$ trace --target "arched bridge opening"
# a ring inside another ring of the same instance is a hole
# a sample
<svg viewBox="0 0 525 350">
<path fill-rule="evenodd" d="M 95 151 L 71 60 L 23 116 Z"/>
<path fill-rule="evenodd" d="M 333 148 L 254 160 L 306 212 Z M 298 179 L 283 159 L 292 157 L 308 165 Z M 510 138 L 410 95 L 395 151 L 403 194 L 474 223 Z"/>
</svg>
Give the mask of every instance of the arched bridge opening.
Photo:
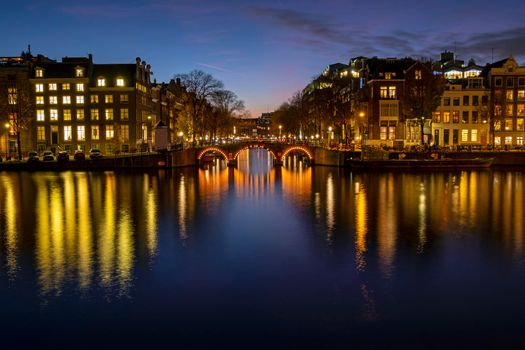
<svg viewBox="0 0 525 350">
<path fill-rule="evenodd" d="M 312 165 L 314 160 L 313 153 L 308 147 L 297 145 L 299 146 L 290 146 L 285 149 L 282 153 L 281 157 L 280 158 L 281 164 L 285 164 L 286 158 L 288 156 L 292 155 L 296 155 L 300 158 L 298 159 L 305 161 L 308 165 Z"/>
</svg>

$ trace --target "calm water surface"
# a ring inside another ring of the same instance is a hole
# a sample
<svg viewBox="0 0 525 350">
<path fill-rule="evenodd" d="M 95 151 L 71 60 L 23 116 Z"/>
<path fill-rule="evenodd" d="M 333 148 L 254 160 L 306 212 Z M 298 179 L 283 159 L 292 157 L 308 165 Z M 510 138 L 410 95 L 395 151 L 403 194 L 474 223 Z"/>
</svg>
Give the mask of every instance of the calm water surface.
<svg viewBox="0 0 525 350">
<path fill-rule="evenodd" d="M 77 172 L 47 173 L 0 173 L 0 347 L 8 349 L 25 347 L 110 348 L 134 347 L 239 348 L 351 347 L 358 344 L 360 348 L 520 347 L 525 321 L 525 180 L 522 171 L 483 171 L 424 173 L 357 173 L 334 168 L 306 168 L 294 163 L 282 168 L 271 168 L 266 151 L 252 150 L 243 154 L 237 170 L 218 165 L 206 169 L 187 169 L 153 173 Z"/>
</svg>

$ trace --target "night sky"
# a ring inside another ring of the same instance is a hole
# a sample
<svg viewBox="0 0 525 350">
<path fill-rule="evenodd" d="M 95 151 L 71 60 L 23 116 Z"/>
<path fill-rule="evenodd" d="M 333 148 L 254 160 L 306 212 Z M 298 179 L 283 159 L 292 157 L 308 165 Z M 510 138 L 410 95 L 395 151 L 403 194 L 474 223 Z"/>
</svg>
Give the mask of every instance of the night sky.
<svg viewBox="0 0 525 350">
<path fill-rule="evenodd" d="M 336 0 L 247 1 L 235 0 L 158 0 L 148 1 L 118 0 L 106 1 L 33 0 L 29 1 L 3 1 L 0 12 L 1 48 L 0 56 L 16 56 L 31 43 L 32 53 L 41 53 L 56 60 L 64 56 L 85 56 L 92 52 L 95 63 L 133 63 L 138 55 L 152 65 L 156 81 L 167 81 L 176 74 L 200 68 L 221 80 L 244 101 L 254 117 L 274 109 L 305 85 L 328 64 L 337 62 L 348 63 L 349 57 L 362 56 L 403 57 L 408 56 L 437 58 L 443 49 L 455 51 L 461 59 L 475 58 L 480 65 L 514 55 L 521 64 L 525 64 L 525 4 L 523 0 L 475 1 L 370 0 L 366 1 Z"/>
</svg>

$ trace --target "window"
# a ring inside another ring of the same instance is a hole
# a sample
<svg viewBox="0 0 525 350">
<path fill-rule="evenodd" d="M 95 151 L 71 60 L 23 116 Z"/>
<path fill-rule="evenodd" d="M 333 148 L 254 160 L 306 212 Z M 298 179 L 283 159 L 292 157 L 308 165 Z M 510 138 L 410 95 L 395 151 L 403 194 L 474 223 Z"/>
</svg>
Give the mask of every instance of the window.
<svg viewBox="0 0 525 350">
<path fill-rule="evenodd" d="M 64 141 L 71 141 L 72 137 L 72 127 L 70 125 L 66 125 L 63 127 L 64 135 Z"/>
<path fill-rule="evenodd" d="M 385 86 L 381 86 L 380 89 L 380 97 L 383 98 L 388 98 L 388 88 Z"/>
<path fill-rule="evenodd" d="M 127 94 L 124 94 L 120 95 L 120 102 L 123 103 L 127 103 L 129 102 L 129 98 Z"/>
<path fill-rule="evenodd" d="M 9 87 L 8 90 L 8 104 L 11 105 L 16 105 L 17 103 L 17 89 L 13 87 Z"/>
<path fill-rule="evenodd" d="M 459 123 L 459 111 L 453 111 L 452 118 L 453 119 L 453 123 Z"/>
<path fill-rule="evenodd" d="M 501 116 L 502 112 L 502 106 L 497 104 L 495 105 L 494 106 L 494 114 L 497 116 Z"/>
<path fill-rule="evenodd" d="M 471 142 L 478 142 L 478 130 L 476 129 L 472 129 L 471 132 Z"/>
<path fill-rule="evenodd" d="M 129 125 L 121 125 L 120 128 L 120 140 L 123 141 L 129 141 Z"/>
<path fill-rule="evenodd" d="M 122 78 L 117 78 L 116 83 L 117 86 L 121 87 L 125 86 L 124 81 L 124 79 Z"/>
<path fill-rule="evenodd" d="M 525 86 L 525 77 L 519 77 L 518 80 L 518 86 L 522 87 Z"/>
<path fill-rule="evenodd" d="M 506 136 L 505 139 L 505 145 L 512 145 L 512 136 Z"/>
<path fill-rule="evenodd" d="M 92 104 L 98 104 L 99 101 L 98 96 L 99 95 L 91 95 L 90 100 Z"/>
<path fill-rule="evenodd" d="M 501 145 L 501 137 L 497 136 L 495 138 L 494 136 L 494 141 L 495 145 Z"/>
<path fill-rule="evenodd" d="M 97 81 L 97 86 L 100 87 L 105 87 L 106 85 L 106 80 L 103 78 L 98 78 Z"/>
<path fill-rule="evenodd" d="M 459 97 L 455 97 L 453 100 L 453 106 L 459 106 L 460 104 L 460 99 Z"/>
<path fill-rule="evenodd" d="M 461 132 L 461 142 L 468 142 L 468 133 L 469 135 L 468 129 L 462 129 Z"/>
<path fill-rule="evenodd" d="M 389 98 L 396 99 L 397 97 L 396 91 L 396 87 L 394 86 L 389 86 L 388 89 L 389 94 Z"/>
<path fill-rule="evenodd" d="M 523 131 L 525 130 L 524 125 L 524 120 L 523 118 L 519 118 L 517 119 L 516 120 L 516 130 L 519 131 Z"/>
<path fill-rule="evenodd" d="M 91 109 L 91 120 L 99 120 L 99 110 L 97 109 Z"/>
<path fill-rule="evenodd" d="M 521 146 L 522 144 L 523 146 L 523 136 L 517 136 L 516 139 L 516 144 Z"/>
<path fill-rule="evenodd" d="M 35 71 L 35 77 L 40 78 L 42 78 L 44 74 L 43 73 L 43 69 L 39 68 L 38 67 Z"/>
<path fill-rule="evenodd" d="M 83 105 L 84 103 L 84 96 L 80 95 L 76 96 L 76 104 L 79 105 Z"/>
<path fill-rule="evenodd" d="M 506 100 L 509 101 L 513 101 L 514 91 L 512 90 L 507 90 L 506 95 Z"/>
<path fill-rule="evenodd" d="M 488 103 L 488 96 L 484 95 L 483 95 L 481 99 L 481 102 L 483 106 L 486 106 Z"/>
<path fill-rule="evenodd" d="M 112 125 L 106 125 L 106 133 L 105 135 L 107 140 L 115 138 L 114 137 L 114 126 Z"/>
<path fill-rule="evenodd" d="M 105 119 L 108 120 L 113 120 L 113 109 L 105 109 Z"/>
<path fill-rule="evenodd" d="M 92 126 L 91 127 L 91 139 L 94 140 L 99 140 L 99 127 L 98 125 L 94 125 Z"/>
<path fill-rule="evenodd" d="M 82 109 L 77 109 L 76 112 L 76 119 L 79 120 L 84 120 L 85 114 L 84 115 L 84 110 Z"/>
<path fill-rule="evenodd" d="M 76 91 L 81 92 L 85 91 L 84 90 L 84 84 L 82 83 L 77 83 L 76 86 Z"/>
<path fill-rule="evenodd" d="M 479 104 L 479 96 L 475 95 L 476 96 L 472 96 L 472 105 L 474 106 L 478 106 Z"/>
<path fill-rule="evenodd" d="M 422 78 L 422 71 L 420 70 L 416 70 L 415 73 L 415 79 L 417 80 L 421 80 Z"/>
<path fill-rule="evenodd" d="M 397 102 L 393 102 L 381 101 L 380 104 L 380 116 L 383 117 L 398 117 L 399 114 L 398 109 L 398 104 Z"/>
<path fill-rule="evenodd" d="M 64 109 L 63 112 L 63 120 L 66 121 L 70 121 L 71 119 L 71 110 L 69 109 Z"/>
<path fill-rule="evenodd" d="M 450 123 L 450 112 L 444 112 L 443 115 L 443 123 Z"/>
<path fill-rule="evenodd" d="M 463 111 L 462 114 L 462 123 L 468 123 L 469 121 L 469 112 L 467 111 Z"/>
<path fill-rule="evenodd" d="M 39 121 L 45 121 L 45 111 L 43 110 L 37 110 L 36 113 L 36 120 Z"/>
<path fill-rule="evenodd" d="M 479 122 L 478 117 L 478 111 L 472 111 L 472 113 L 471 118 L 472 118 L 471 122 L 473 123 L 477 123 Z"/>
<path fill-rule="evenodd" d="M 81 68 L 76 68 L 75 71 L 75 76 L 78 77 L 83 77 L 84 75 L 84 70 Z"/>
<path fill-rule="evenodd" d="M 441 123 L 441 112 L 437 111 L 433 113 L 435 114 L 434 115 L 433 122 L 437 123 Z"/>
<path fill-rule="evenodd" d="M 55 83 L 51 83 L 48 85 L 49 91 L 56 91 L 57 89 L 57 84 Z"/>
<path fill-rule="evenodd" d="M 502 81 L 503 81 L 501 77 L 496 77 L 494 81 L 495 81 L 495 86 L 497 87 L 501 87 L 502 85 Z"/>
<path fill-rule="evenodd" d="M 444 97 L 443 102 L 443 106 L 450 106 L 450 97 Z"/>
<path fill-rule="evenodd" d="M 77 128 L 77 140 L 82 141 L 86 140 L 85 139 L 85 126 L 81 125 L 78 125 Z"/>
<path fill-rule="evenodd" d="M 507 87 L 513 87 L 514 85 L 514 78 L 512 77 L 507 77 L 506 84 Z"/>
<path fill-rule="evenodd" d="M 36 104 L 39 105 L 43 105 L 44 103 L 44 97 L 42 96 L 36 96 Z"/>
<path fill-rule="evenodd" d="M 57 121 L 58 119 L 58 110 L 56 109 L 50 109 L 50 120 L 53 121 Z"/>
<path fill-rule="evenodd" d="M 388 80 L 392 79 L 392 73 L 390 72 L 386 72 L 385 75 L 385 79 Z"/>
<path fill-rule="evenodd" d="M 105 95 L 105 102 L 106 104 L 111 103 L 113 103 L 113 95 Z"/>
<path fill-rule="evenodd" d="M 517 104 L 517 116 L 525 116 L 525 104 L 521 103 Z"/>
<path fill-rule="evenodd" d="M 505 119 L 505 131 L 512 131 L 513 129 L 513 120 L 511 119 Z"/>
<path fill-rule="evenodd" d="M 496 131 L 500 131 L 501 129 L 501 122 L 500 120 L 496 120 L 495 122 L 494 120 L 494 130 Z"/>
<path fill-rule="evenodd" d="M 128 120 L 129 118 L 129 112 L 128 108 L 121 108 L 120 113 L 120 119 L 123 120 Z"/>
<path fill-rule="evenodd" d="M 470 101 L 470 96 L 463 96 L 463 104 L 464 106 L 468 106 Z"/>
<path fill-rule="evenodd" d="M 62 90 L 66 91 L 70 90 L 70 84 L 68 83 L 63 83 L 62 86 Z"/>
<path fill-rule="evenodd" d="M 517 100 L 521 101 L 525 100 L 525 90 L 518 90 L 517 95 Z"/>
<path fill-rule="evenodd" d="M 387 126 L 381 126 L 380 129 L 380 140 L 386 140 L 387 138 Z"/>
<path fill-rule="evenodd" d="M 512 116 L 513 114 L 513 106 L 514 108 L 513 104 L 508 104 L 506 107 L 506 115 L 508 116 Z"/>
<path fill-rule="evenodd" d="M 44 85 L 42 84 L 35 84 L 35 90 L 38 94 L 38 92 L 43 92 L 44 90 Z"/>
<path fill-rule="evenodd" d="M 69 96 L 62 96 L 63 98 L 63 104 L 71 104 L 71 97 Z"/>
<path fill-rule="evenodd" d="M 49 103 L 52 104 L 57 104 L 57 96 L 49 96 Z"/>
<path fill-rule="evenodd" d="M 37 129 L 37 140 L 40 141 L 45 141 L 45 127 L 43 126 L 38 126 Z"/>
</svg>

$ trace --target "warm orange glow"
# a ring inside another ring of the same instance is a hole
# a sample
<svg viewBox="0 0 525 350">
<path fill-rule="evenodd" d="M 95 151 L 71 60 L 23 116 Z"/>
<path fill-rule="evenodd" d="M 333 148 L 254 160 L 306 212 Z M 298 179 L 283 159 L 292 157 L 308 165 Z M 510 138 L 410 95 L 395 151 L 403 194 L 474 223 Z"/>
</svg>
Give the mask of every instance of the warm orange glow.
<svg viewBox="0 0 525 350">
<path fill-rule="evenodd" d="M 284 162 L 285 158 L 290 152 L 294 151 L 299 150 L 303 152 L 308 156 L 310 161 L 313 160 L 313 156 L 309 149 L 306 148 L 302 146 L 291 146 L 284 151 L 281 157 L 281 161 Z"/>
<path fill-rule="evenodd" d="M 225 159 L 225 160 L 229 160 L 229 158 L 227 154 L 222 150 L 220 148 L 214 147 L 209 147 L 204 149 L 198 154 L 197 159 L 200 160 L 201 160 L 204 155 L 208 152 L 217 152 L 221 154 Z"/>
</svg>

